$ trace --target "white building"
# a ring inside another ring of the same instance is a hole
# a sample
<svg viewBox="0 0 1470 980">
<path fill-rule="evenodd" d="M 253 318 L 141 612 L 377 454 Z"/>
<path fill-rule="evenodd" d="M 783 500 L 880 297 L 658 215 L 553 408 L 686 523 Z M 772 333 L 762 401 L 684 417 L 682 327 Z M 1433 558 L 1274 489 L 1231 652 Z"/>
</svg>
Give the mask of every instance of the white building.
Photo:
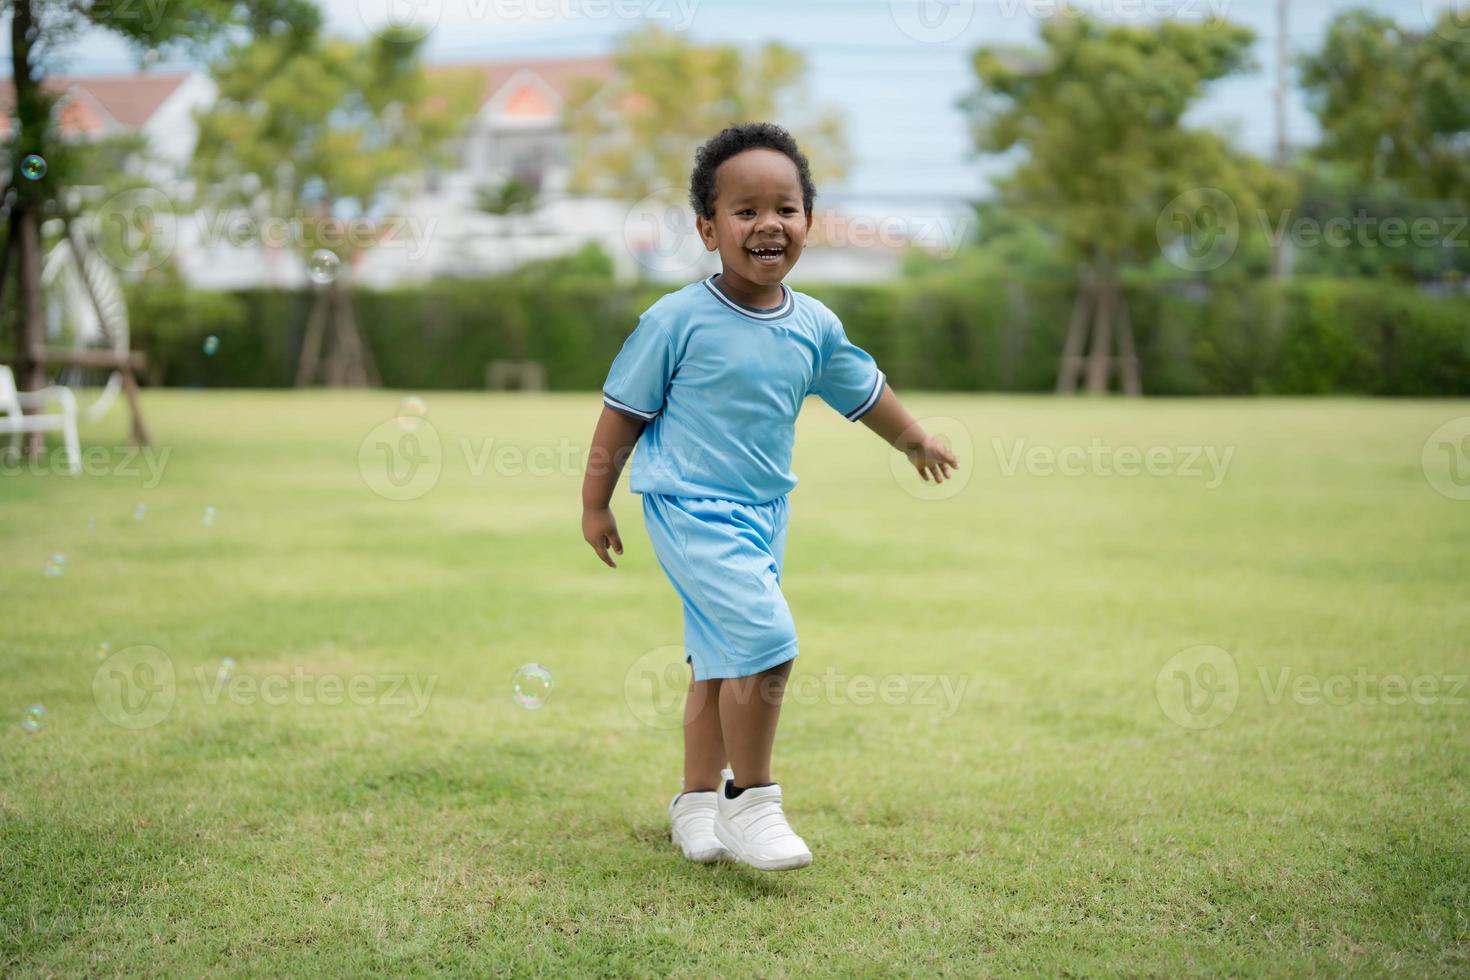
<svg viewBox="0 0 1470 980">
<path fill-rule="evenodd" d="M 508 270 L 526 261 L 568 254 L 594 241 L 612 258 L 619 278 L 649 278 L 670 283 L 691 281 L 719 269 L 718 255 L 703 252 L 681 191 L 670 200 L 625 201 L 569 193 L 569 138 L 562 124 L 563 109 L 576 84 L 605 84 L 615 70 L 606 58 L 566 58 L 430 66 L 428 74 L 475 72 L 484 78 L 480 105 L 462 138 L 452 148 L 457 164 L 446 170 L 428 172 L 411 181 L 373 247 L 356 253 L 353 281 L 382 286 L 447 276 L 470 277 Z M 62 91 L 62 133 L 75 139 L 132 131 L 145 133 L 158 164 L 145 176 L 172 201 L 188 201 L 187 166 L 198 136 L 192 112 L 209 106 L 216 88 L 204 73 L 157 73 L 104 77 L 52 78 L 46 83 Z M 178 214 L 172 258 L 187 279 L 200 287 L 227 289 L 258 285 L 297 286 L 307 281 L 300 255 L 293 249 L 240 244 L 233 230 L 252 222 L 246 215 Z M 872 281 L 897 274 L 905 243 L 843 234 L 852 224 L 845 216 L 823 209 L 798 269 L 800 281 Z M 481 192 L 493 192 L 512 178 L 535 191 L 534 205 L 524 212 L 501 215 L 481 210 Z M 0 100 L 9 101 L 9 86 L 0 89 Z"/>
</svg>

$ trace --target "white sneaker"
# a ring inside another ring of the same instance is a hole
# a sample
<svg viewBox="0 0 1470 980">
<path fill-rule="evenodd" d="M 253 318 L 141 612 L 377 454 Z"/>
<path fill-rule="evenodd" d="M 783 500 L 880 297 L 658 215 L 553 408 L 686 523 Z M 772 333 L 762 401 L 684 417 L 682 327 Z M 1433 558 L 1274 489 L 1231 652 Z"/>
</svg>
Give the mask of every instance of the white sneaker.
<svg viewBox="0 0 1470 980">
<path fill-rule="evenodd" d="M 714 835 L 735 858 L 761 870 L 774 871 L 800 868 L 811 864 L 812 854 L 804 841 L 791 828 L 782 809 L 782 794 L 779 785 L 747 788 L 735 799 L 726 798 L 723 783 L 717 796 L 717 811 L 714 823 Z"/>
<path fill-rule="evenodd" d="M 683 792 L 674 797 L 669 806 L 672 841 L 680 847 L 686 858 L 701 863 L 709 863 L 733 857 L 714 835 L 713 826 L 717 808 L 716 798 L 720 791 L 707 791 Z"/>
</svg>

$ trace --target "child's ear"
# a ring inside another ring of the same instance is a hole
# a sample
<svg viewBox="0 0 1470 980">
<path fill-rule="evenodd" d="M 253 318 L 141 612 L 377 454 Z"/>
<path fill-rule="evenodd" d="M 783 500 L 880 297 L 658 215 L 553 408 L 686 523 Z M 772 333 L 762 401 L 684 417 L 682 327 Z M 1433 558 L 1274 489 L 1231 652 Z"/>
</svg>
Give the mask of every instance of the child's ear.
<svg viewBox="0 0 1470 980">
<path fill-rule="evenodd" d="M 700 215 L 696 215 L 696 227 L 707 251 L 716 251 L 718 247 L 713 220 Z"/>
</svg>

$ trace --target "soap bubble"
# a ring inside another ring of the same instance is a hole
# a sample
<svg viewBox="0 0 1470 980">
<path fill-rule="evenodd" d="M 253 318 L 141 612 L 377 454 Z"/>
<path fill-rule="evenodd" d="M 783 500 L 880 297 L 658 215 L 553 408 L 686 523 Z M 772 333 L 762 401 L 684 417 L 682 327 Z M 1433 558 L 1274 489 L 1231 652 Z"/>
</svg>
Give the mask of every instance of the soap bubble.
<svg viewBox="0 0 1470 980">
<path fill-rule="evenodd" d="M 203 342 L 203 353 L 212 357 L 219 349 L 220 342 L 218 337 L 214 335 L 208 335 Z"/>
<path fill-rule="evenodd" d="M 536 709 L 543 706 L 551 691 L 554 683 L 551 673 L 547 668 L 535 663 L 528 663 L 518 669 L 513 678 L 513 696 L 517 703 L 528 709 Z"/>
<path fill-rule="evenodd" d="M 216 508 L 212 506 L 205 506 L 200 522 L 207 527 L 213 527 L 217 514 Z"/>
<path fill-rule="evenodd" d="M 317 249 L 312 254 L 308 262 L 308 273 L 313 282 L 324 285 L 333 282 L 337 277 L 340 266 L 340 260 L 336 254 L 326 249 Z"/>
<path fill-rule="evenodd" d="M 236 666 L 236 661 L 230 657 L 224 657 L 220 662 L 217 671 L 217 679 L 222 682 L 226 682 L 232 678 L 234 674 Z"/>
<path fill-rule="evenodd" d="M 64 553 L 56 552 L 47 561 L 43 567 L 43 574 L 47 577 L 59 577 L 64 573 L 67 557 Z"/>
<path fill-rule="evenodd" d="M 47 174 L 48 166 L 45 160 L 40 155 L 31 154 L 23 158 L 21 169 L 23 176 L 30 180 L 39 180 Z"/>
<path fill-rule="evenodd" d="M 135 521 L 142 521 L 146 515 L 147 509 L 147 505 L 144 503 L 139 503 L 134 506 L 133 517 Z"/>
<path fill-rule="evenodd" d="M 101 641 L 96 648 L 96 660 L 101 661 L 106 660 L 112 651 L 111 644 L 107 641 Z"/>
<path fill-rule="evenodd" d="M 40 732 L 44 728 L 48 712 L 44 706 L 39 704 L 32 704 L 25 709 L 21 723 L 24 730 L 32 734 Z"/>
<path fill-rule="evenodd" d="M 406 431 L 414 431 L 419 428 L 421 421 L 426 418 L 427 408 L 425 400 L 417 396 L 408 396 L 402 399 L 398 407 L 397 420 L 399 427 Z"/>
</svg>

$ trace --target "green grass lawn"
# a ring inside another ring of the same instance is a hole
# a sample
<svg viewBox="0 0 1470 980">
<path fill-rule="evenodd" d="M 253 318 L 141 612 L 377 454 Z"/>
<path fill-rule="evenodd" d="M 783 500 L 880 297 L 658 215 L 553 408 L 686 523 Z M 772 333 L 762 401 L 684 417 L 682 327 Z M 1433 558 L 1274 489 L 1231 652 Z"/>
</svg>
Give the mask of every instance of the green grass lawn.
<svg viewBox="0 0 1470 980">
<path fill-rule="evenodd" d="M 652 553 L 625 479 L 614 504 L 627 547 L 617 571 L 603 567 L 579 536 L 580 458 L 600 407 L 597 395 L 426 394 L 429 422 L 406 444 L 393 419 L 400 394 L 152 392 L 145 398 L 162 474 L 123 453 L 124 411 L 84 433 L 92 473 L 75 479 L 11 466 L 0 480 L 0 972 L 7 975 L 475 973 L 1111 975 L 1467 975 L 1470 953 L 1470 503 L 1434 491 L 1420 463 L 1425 440 L 1467 403 L 1312 400 L 1144 402 L 912 395 L 908 405 L 956 441 L 969 482 L 942 499 L 891 468 L 888 448 L 814 399 L 800 423 L 784 584 L 802 644 L 774 758 L 793 825 L 815 852 L 811 868 L 782 874 L 686 863 L 668 841 L 665 808 L 680 781 L 676 678 L 681 610 Z M 556 680 L 542 708 L 517 703 L 511 677 L 534 661 Z M 440 475 L 433 486 L 385 483 L 387 454 L 403 450 Z M 1155 475 L 1113 475 L 1119 448 L 1155 449 Z M 1077 473 L 1049 472 L 1044 453 L 1072 448 L 1103 456 Z M 39 733 L 21 725 L 30 703 L 48 709 Z"/>
</svg>

